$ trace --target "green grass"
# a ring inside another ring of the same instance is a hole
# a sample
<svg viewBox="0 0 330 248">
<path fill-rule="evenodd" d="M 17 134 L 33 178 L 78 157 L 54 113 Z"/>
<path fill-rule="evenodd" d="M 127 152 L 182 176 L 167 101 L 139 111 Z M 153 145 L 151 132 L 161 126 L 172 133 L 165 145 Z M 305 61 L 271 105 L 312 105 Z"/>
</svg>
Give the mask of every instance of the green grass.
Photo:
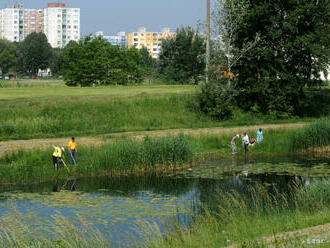
<svg viewBox="0 0 330 248">
<path fill-rule="evenodd" d="M 88 176 L 117 175 L 130 173 L 153 172 L 167 170 L 185 164 L 192 162 L 194 153 L 191 145 L 186 137 L 181 135 L 158 138 L 146 138 L 143 142 L 123 141 L 107 145 L 98 148 L 88 147 L 81 147 L 77 156 L 77 166 L 70 167 L 70 175 L 77 176 Z M 21 151 L 4 157 L 0 159 L 0 183 L 20 183 L 36 181 L 44 181 L 52 179 L 68 177 L 67 171 L 63 168 L 57 171 L 54 171 L 51 158 L 52 150 L 44 151 Z M 68 153 L 65 160 L 67 161 Z"/>
<path fill-rule="evenodd" d="M 46 81 L 42 80 L 40 81 L 0 81 L 0 100 L 17 100 L 21 99 L 30 100 L 41 98 L 55 100 L 53 99 L 65 98 L 88 97 L 96 96 L 111 97 L 123 97 L 143 95 L 167 95 L 171 94 L 194 93 L 197 86 L 187 85 L 148 85 L 126 86 L 111 86 L 89 87 L 84 88 L 78 87 L 69 87 L 65 86 L 64 82 L 59 80 L 52 80 Z M 1 87 L 2 84 L 5 87 Z"/>
<path fill-rule="evenodd" d="M 330 118 L 328 117 L 317 120 L 311 124 L 295 132 L 290 136 L 290 140 L 291 150 L 294 151 L 298 151 L 309 148 L 316 148 L 324 146 L 330 146 Z"/>
<path fill-rule="evenodd" d="M 252 187 L 243 193 L 231 192 L 227 193 L 221 192 L 216 196 L 218 200 L 218 207 L 215 211 L 211 211 L 206 210 L 205 214 L 199 216 L 189 228 L 177 227 L 175 231 L 172 230 L 168 236 L 164 237 L 159 233 L 157 238 L 153 237 L 149 237 L 151 241 L 150 247 L 221 247 L 233 244 L 239 244 L 239 247 L 256 247 L 257 241 L 264 242 L 266 248 L 270 244 L 263 240 L 262 237 L 272 237 L 277 234 L 301 229 L 330 222 L 330 181 L 325 179 L 313 183 L 313 184 L 295 188 L 292 194 L 284 194 L 277 191 L 272 191 L 262 186 Z"/>
</svg>

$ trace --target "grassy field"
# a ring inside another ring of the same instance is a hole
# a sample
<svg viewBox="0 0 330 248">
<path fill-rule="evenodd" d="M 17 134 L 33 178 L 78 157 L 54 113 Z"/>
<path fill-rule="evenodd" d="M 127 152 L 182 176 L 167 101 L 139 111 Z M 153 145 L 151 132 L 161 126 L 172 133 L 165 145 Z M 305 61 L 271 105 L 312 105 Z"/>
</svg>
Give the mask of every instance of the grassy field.
<svg viewBox="0 0 330 248">
<path fill-rule="evenodd" d="M 220 122 L 215 121 L 200 113 L 188 110 L 187 103 L 196 92 L 195 86 L 162 85 L 118 86 L 87 88 L 70 88 L 65 86 L 62 81 L 41 81 L 35 82 L 19 82 L 20 87 L 13 82 L 5 82 L 14 86 L 0 88 L 0 140 L 43 138 L 65 137 L 78 136 L 83 137 L 116 132 L 175 129 L 180 128 L 198 128 L 240 125 L 250 125 L 270 123 L 282 123 L 303 121 L 301 119 L 273 120 L 261 115 L 236 111 L 232 120 Z M 302 119 L 306 122 L 310 119 Z"/>
<path fill-rule="evenodd" d="M 173 94 L 194 93 L 197 86 L 187 85 L 152 85 L 122 86 L 86 87 L 87 88 L 77 87 L 67 87 L 63 81 L 59 80 L 40 80 L 38 81 L 32 80 L 26 81 L 0 81 L 0 100 L 21 100 L 19 99 L 31 100 L 39 98 L 45 98 L 52 100 L 62 98 L 72 98 L 79 101 L 78 97 L 125 97 L 143 95 L 168 95 Z"/>
</svg>

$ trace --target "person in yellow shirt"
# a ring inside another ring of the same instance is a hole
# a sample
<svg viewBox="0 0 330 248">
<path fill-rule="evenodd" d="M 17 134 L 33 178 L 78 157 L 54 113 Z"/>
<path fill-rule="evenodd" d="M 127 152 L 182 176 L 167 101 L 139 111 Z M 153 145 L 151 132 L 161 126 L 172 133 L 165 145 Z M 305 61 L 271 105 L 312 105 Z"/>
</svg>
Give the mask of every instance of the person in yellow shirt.
<svg viewBox="0 0 330 248">
<path fill-rule="evenodd" d="M 70 164 L 76 164 L 76 157 L 77 149 L 77 145 L 75 141 L 75 139 L 73 136 L 70 141 L 68 146 L 69 154 L 69 160 Z"/>
<path fill-rule="evenodd" d="M 52 146 L 54 147 L 54 151 L 52 155 L 53 163 L 55 171 L 56 170 L 57 170 L 60 165 L 62 162 L 62 155 L 64 151 L 64 147 Z"/>
</svg>

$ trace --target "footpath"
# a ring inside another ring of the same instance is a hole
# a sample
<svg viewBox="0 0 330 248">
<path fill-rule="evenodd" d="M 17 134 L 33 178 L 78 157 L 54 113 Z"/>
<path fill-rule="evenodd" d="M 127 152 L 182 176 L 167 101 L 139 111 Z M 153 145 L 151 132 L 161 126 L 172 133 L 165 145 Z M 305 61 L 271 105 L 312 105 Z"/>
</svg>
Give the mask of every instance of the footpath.
<svg viewBox="0 0 330 248">
<path fill-rule="evenodd" d="M 169 129 L 165 130 L 143 131 L 129 132 L 109 133 L 92 137 L 76 137 L 77 143 L 81 146 L 98 146 L 110 143 L 112 143 L 121 138 L 130 138 L 134 140 L 142 140 L 145 136 L 156 137 L 160 137 L 168 135 L 184 134 L 189 136 L 210 135 L 216 135 L 220 136 L 227 135 L 233 135 L 237 133 L 257 131 L 260 127 L 267 132 L 267 130 L 294 129 L 303 127 L 307 123 L 293 123 L 289 124 L 271 124 L 250 126 L 228 127 L 214 127 L 210 128 L 188 129 Z M 2 156 L 21 150 L 47 149 L 52 147 L 52 145 L 58 145 L 66 147 L 70 137 L 65 138 L 52 138 L 42 139 L 20 140 L 0 141 L 0 156 Z"/>
</svg>

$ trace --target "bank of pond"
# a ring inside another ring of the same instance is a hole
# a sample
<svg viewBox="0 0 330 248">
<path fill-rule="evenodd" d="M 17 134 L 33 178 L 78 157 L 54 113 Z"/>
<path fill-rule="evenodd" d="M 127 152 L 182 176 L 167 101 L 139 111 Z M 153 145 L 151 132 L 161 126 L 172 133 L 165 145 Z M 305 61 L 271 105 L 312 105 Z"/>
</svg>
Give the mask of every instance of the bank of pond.
<svg viewBox="0 0 330 248">
<path fill-rule="evenodd" d="M 169 136 L 156 138 L 146 137 L 141 141 L 127 139 L 105 145 L 98 147 L 87 147 L 81 146 L 77 155 L 77 164 L 73 166 L 69 165 L 67 169 L 63 166 L 58 170 L 53 169 L 51 156 L 53 151 L 51 147 L 47 150 L 35 150 L 31 151 L 23 150 L 5 156 L 0 158 L 0 183 L 23 183 L 37 181 L 43 181 L 70 176 L 82 177 L 91 176 L 116 176 L 128 174 L 136 174 L 149 172 L 168 173 L 174 170 L 184 169 L 193 166 L 203 160 L 209 160 L 211 157 L 216 158 L 221 158 L 232 157 L 230 142 L 233 135 L 213 135 L 187 136 L 181 134 L 174 136 Z M 330 122 L 329 118 L 322 118 L 302 128 L 294 130 L 266 130 L 263 142 L 250 148 L 247 154 L 240 144 L 241 140 L 237 140 L 238 152 L 237 156 L 250 156 L 254 157 L 281 154 L 296 153 L 300 154 L 307 151 L 310 153 L 320 148 L 330 146 Z M 64 158 L 64 161 L 68 161 L 68 152 Z M 252 137 L 253 133 L 247 133 Z"/>
<path fill-rule="evenodd" d="M 0 184 L 0 247 L 218 247 L 233 245 L 240 247 L 266 247 L 275 244 L 267 238 L 278 234 L 329 223 L 330 219 L 330 158 L 318 159 L 298 156 L 238 157 L 204 162 L 191 169 L 175 171 L 169 174 L 149 173 L 112 177 L 70 177 L 37 183 L 25 184 Z M 298 237 L 277 240 L 276 245 L 301 247 L 316 236 Z M 322 237 L 322 243 L 326 244 L 330 243 L 329 236 Z"/>
</svg>

